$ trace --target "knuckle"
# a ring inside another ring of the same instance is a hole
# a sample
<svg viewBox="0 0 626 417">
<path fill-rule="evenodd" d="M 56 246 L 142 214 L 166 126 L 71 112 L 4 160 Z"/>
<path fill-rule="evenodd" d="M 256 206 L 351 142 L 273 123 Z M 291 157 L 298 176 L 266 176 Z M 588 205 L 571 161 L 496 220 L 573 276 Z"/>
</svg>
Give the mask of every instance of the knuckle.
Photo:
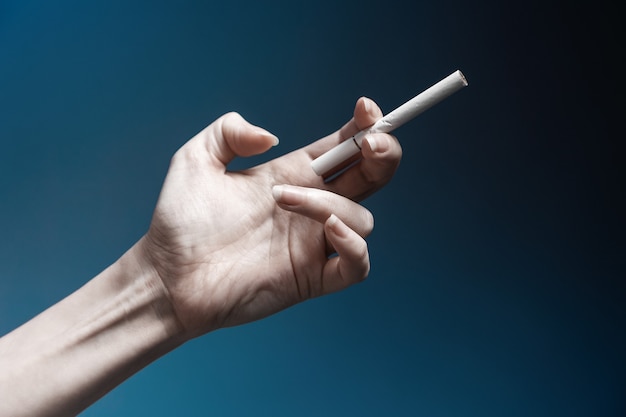
<svg viewBox="0 0 626 417">
<path fill-rule="evenodd" d="M 242 120 L 243 118 L 238 112 L 234 111 L 231 111 L 226 113 L 217 120 L 221 120 L 222 123 L 227 122 Z"/>
<path fill-rule="evenodd" d="M 226 113 L 216 120 L 215 124 L 217 133 L 218 131 L 224 136 L 228 136 L 230 132 L 236 131 L 237 128 L 244 119 L 238 112 L 232 111 L 227 113 Z"/>
</svg>

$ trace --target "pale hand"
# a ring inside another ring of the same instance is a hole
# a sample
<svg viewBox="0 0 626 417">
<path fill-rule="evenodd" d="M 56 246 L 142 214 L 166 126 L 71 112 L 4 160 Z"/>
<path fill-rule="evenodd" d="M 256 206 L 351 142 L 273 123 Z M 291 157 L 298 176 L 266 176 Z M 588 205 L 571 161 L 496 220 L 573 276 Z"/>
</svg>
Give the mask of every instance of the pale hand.
<svg viewBox="0 0 626 417">
<path fill-rule="evenodd" d="M 277 139 L 265 130 L 251 125 L 236 113 L 230 113 L 217 120 L 184 145 L 173 157 L 151 224 L 142 246 L 145 256 L 164 285 L 185 336 L 193 337 L 221 327 L 237 325 L 264 317 L 306 299 L 342 289 L 365 278 L 369 270 L 369 256 L 364 238 L 373 229 L 373 218 L 369 211 L 355 202 L 374 192 L 391 178 L 400 161 L 401 149 L 394 137 L 379 133 L 369 137 L 363 151 L 363 161 L 327 185 L 311 170 L 310 161 L 345 138 L 374 123 L 383 114 L 371 100 L 363 98 L 357 102 L 353 119 L 339 131 L 309 146 L 248 170 L 236 172 L 227 171 L 227 164 L 235 157 L 262 153 L 277 143 Z"/>
<path fill-rule="evenodd" d="M 225 167 L 234 157 L 262 153 L 277 142 L 273 135 L 244 121 L 237 113 L 223 116 L 184 145 L 174 156 L 148 232 L 120 258 L 79 289 L 0 339 L 0 390 L 4 395 L 0 405 L 0 414 L 19 417 L 75 415 L 142 368 L 192 338 L 215 329 L 256 320 L 311 297 L 337 291 L 363 279 L 369 272 L 369 258 L 364 238 L 374 227 L 370 211 L 356 203 L 385 184 L 393 176 L 401 157 L 400 145 L 390 134 L 374 134 L 364 141 L 362 162 L 327 184 L 310 169 L 311 160 L 350 136 L 374 123 L 383 114 L 371 100 L 359 99 L 352 119 L 339 131 L 304 148 L 251 169 L 229 173 Z"/>
</svg>

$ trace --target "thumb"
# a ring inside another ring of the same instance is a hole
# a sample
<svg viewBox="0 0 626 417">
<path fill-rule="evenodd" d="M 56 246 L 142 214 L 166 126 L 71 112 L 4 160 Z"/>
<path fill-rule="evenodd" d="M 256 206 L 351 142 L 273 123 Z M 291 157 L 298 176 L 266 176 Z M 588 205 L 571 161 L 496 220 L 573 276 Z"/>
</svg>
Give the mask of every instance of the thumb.
<svg viewBox="0 0 626 417">
<path fill-rule="evenodd" d="M 250 156 L 260 154 L 277 145 L 279 141 L 277 137 L 264 129 L 249 123 L 242 116 L 235 112 L 230 112 L 221 117 L 208 128 L 212 131 L 206 137 L 209 141 L 209 151 L 224 167 L 237 156 Z"/>
</svg>

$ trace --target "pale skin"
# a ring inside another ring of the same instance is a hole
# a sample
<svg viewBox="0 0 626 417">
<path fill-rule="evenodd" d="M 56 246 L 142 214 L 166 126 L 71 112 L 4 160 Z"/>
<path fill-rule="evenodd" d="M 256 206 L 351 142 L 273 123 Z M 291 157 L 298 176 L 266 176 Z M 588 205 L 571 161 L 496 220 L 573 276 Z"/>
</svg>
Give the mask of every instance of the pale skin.
<svg viewBox="0 0 626 417">
<path fill-rule="evenodd" d="M 373 214 L 357 203 L 386 184 L 392 177 L 401 159 L 401 148 L 394 136 L 376 133 L 365 139 L 360 163 L 327 184 L 309 168 L 310 161 L 346 138 L 373 124 L 382 114 L 375 102 L 363 97 L 357 101 L 352 119 L 340 130 L 308 146 L 246 171 L 230 172 L 226 167 L 233 158 L 263 153 L 278 142 L 274 135 L 249 123 L 236 113 L 225 114 L 185 144 L 173 157 L 148 232 L 118 260 L 78 290 L 0 339 L 0 416 L 73 416 L 81 411 L 148 364 L 191 339 L 223 327 L 233 326 L 257 320 L 310 298 L 338 291 L 363 280 L 369 274 L 370 262 L 365 238 L 373 228 Z"/>
</svg>

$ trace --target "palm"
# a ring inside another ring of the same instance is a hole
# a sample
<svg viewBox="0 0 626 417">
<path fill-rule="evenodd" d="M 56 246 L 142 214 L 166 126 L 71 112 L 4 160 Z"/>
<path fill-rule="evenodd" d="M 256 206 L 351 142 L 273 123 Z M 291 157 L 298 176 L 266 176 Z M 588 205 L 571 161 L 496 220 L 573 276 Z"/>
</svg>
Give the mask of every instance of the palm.
<svg viewBox="0 0 626 417">
<path fill-rule="evenodd" d="M 243 172 L 227 173 L 217 176 L 204 169 L 182 171 L 176 176 L 176 160 L 172 166 L 174 178 L 168 177 L 155 213 L 151 232 L 153 239 L 159 242 L 159 272 L 169 291 L 179 314 L 190 328 L 211 328 L 239 324 L 270 314 L 309 297 L 320 294 L 322 269 L 326 260 L 326 247 L 322 225 L 310 219 L 279 209 L 271 195 L 271 187 L 295 176 L 288 172 L 272 175 L 274 162 Z M 211 299 L 233 303 L 227 306 L 213 304 Z M 297 155 L 288 155 L 281 164 L 297 159 Z M 197 190 L 192 193 L 183 191 L 191 184 Z M 207 318 L 215 318 L 216 323 L 202 323 Z"/>
<path fill-rule="evenodd" d="M 254 145 L 249 138 L 239 143 L 227 134 L 221 135 L 210 127 L 187 143 L 174 157 L 159 200 L 147 238 L 152 263 L 169 292 L 173 306 L 183 326 L 192 332 L 200 334 L 216 328 L 240 324 L 266 316 L 303 300 L 327 292 L 324 270 L 330 250 L 324 230 L 323 218 L 315 219 L 281 209 L 272 197 L 272 186 L 279 184 L 293 184 L 306 187 L 325 188 L 323 181 L 307 168 L 317 144 L 246 171 L 228 172 L 225 167 L 235 155 L 257 153 L 269 147 Z M 387 181 L 386 177 L 378 183 L 355 189 L 357 196 L 370 193 Z M 232 135 L 251 136 L 237 127 Z M 336 141 L 340 133 L 336 133 L 327 139 Z M 364 235 L 370 232 L 366 227 L 359 234 Z M 366 210 L 350 201 L 357 209 Z"/>
</svg>

